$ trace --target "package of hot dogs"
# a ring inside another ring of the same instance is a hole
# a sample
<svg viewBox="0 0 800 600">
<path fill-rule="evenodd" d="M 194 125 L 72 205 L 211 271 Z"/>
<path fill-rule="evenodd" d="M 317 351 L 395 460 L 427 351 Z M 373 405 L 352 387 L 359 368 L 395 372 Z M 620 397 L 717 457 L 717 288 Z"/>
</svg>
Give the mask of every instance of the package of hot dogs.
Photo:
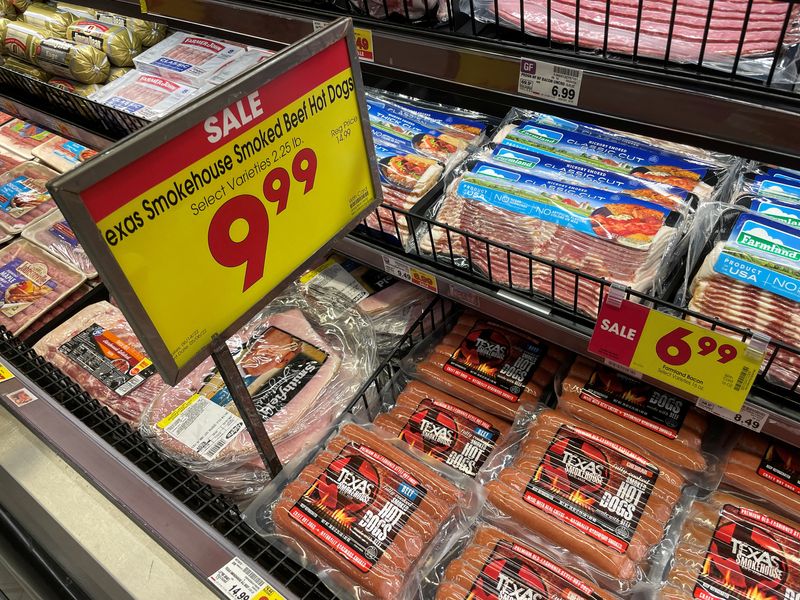
<svg viewBox="0 0 800 600">
<path fill-rule="evenodd" d="M 579 420 L 562 411 L 540 407 L 512 463 L 499 472 L 498 478 L 485 486 L 490 506 L 497 520 L 510 530 L 518 526 L 526 527 L 580 557 L 625 586 L 632 586 L 645 578 L 669 524 L 681 511 L 685 474 L 654 453 L 649 453 L 632 443 L 628 436 L 621 438 Z"/>
<path fill-rule="evenodd" d="M 713 454 L 703 450 L 703 442 L 709 429 L 709 420 L 714 418 L 696 409 L 692 403 L 583 357 L 578 357 L 561 383 L 558 401 L 558 409 L 585 422 L 632 441 L 641 447 L 677 467 L 705 476 L 716 467 L 718 461 Z"/>
<path fill-rule="evenodd" d="M 293 460 L 315 447 L 324 438 L 353 399 L 356 392 L 375 368 L 377 360 L 371 324 L 359 313 L 319 298 L 311 299 L 290 291 L 275 299 L 236 334 L 227 340 L 259 414 L 282 462 Z M 211 358 L 204 361 L 176 386 L 165 390 L 154 399 L 142 421 L 141 431 L 164 453 L 199 475 L 217 490 L 239 498 L 251 496 L 263 487 L 269 477 L 229 392 Z"/>
<path fill-rule="evenodd" d="M 559 347 L 473 312 L 466 312 L 444 336 L 437 334 L 421 342 L 403 362 L 403 369 L 412 376 L 448 393 L 475 407 L 512 422 L 520 405 L 525 402 L 537 403 L 551 391 L 555 375 L 567 360 L 568 352 Z"/>
<path fill-rule="evenodd" d="M 658 597 L 663 600 L 705 599 L 748 600 L 754 599 L 793 600 L 800 596 L 800 523 L 739 495 L 716 491 L 703 501 L 697 500 L 693 503 L 683 524 L 671 564 Z"/>
<path fill-rule="evenodd" d="M 278 495 L 272 484 L 249 506 L 244 515 L 252 525 L 319 575 L 339 598 L 409 600 L 418 596 L 424 565 L 438 561 L 451 539 L 461 533 L 479 509 L 479 493 L 469 480 L 455 483 L 442 476 L 436 469 L 401 450 L 377 430 L 346 422 L 304 467 L 289 474 Z"/>
<path fill-rule="evenodd" d="M 796 515 L 800 514 L 800 451 L 796 448 L 767 436 L 748 431 L 742 431 L 727 457 L 723 478 L 723 483 L 764 500 L 787 513 Z"/>
</svg>

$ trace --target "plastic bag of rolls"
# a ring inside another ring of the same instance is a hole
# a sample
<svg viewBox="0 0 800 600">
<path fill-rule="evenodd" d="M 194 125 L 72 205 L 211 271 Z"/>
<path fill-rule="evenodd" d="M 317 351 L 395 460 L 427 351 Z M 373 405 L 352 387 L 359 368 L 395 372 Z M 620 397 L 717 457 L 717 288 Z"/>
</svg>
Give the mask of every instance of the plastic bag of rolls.
<svg viewBox="0 0 800 600">
<path fill-rule="evenodd" d="M 65 38 L 66 36 L 67 27 L 76 19 L 71 13 L 64 11 L 40 2 L 37 2 L 30 5 L 22 16 L 23 21 L 40 29 L 48 33 L 50 37 Z"/>
<path fill-rule="evenodd" d="M 113 66 L 120 67 L 128 67 L 133 66 L 133 58 L 141 52 L 141 43 L 127 28 L 88 19 L 80 19 L 70 24 L 67 29 L 67 39 L 82 44 L 90 45 L 104 52 Z"/>
<path fill-rule="evenodd" d="M 2 62 L 3 68 L 32 78 L 43 82 L 47 82 L 50 76 L 47 72 L 40 68 L 13 57 L 6 57 Z"/>
<path fill-rule="evenodd" d="M 138 40 L 143 47 L 151 47 L 166 37 L 167 27 L 166 25 L 104 11 L 96 11 L 96 20 L 101 22 L 126 28 L 130 31 L 135 39 Z"/>
</svg>

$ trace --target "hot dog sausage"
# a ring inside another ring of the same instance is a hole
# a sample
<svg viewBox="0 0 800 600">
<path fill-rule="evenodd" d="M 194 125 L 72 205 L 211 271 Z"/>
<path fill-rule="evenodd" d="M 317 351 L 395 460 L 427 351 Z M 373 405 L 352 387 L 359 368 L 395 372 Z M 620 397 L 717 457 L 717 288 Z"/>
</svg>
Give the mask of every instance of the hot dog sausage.
<svg viewBox="0 0 800 600">
<path fill-rule="evenodd" d="M 469 594 L 458 585 L 449 582 L 441 584 L 437 589 L 435 599 L 436 600 L 467 600 Z"/>
</svg>

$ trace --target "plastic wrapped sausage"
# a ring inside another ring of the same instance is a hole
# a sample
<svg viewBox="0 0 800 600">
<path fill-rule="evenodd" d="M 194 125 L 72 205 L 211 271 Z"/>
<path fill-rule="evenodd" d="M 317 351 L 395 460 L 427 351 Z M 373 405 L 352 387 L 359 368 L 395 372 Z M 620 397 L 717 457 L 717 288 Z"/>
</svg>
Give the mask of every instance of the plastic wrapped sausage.
<svg viewBox="0 0 800 600">
<path fill-rule="evenodd" d="M 104 11 L 96 11 L 96 20 L 105 23 L 127 28 L 132 34 L 136 41 L 146 48 L 154 45 L 164 39 L 168 28 L 165 24 L 157 23 Z"/>
<path fill-rule="evenodd" d="M 93 84 L 84 84 L 68 78 L 60 78 L 53 77 L 47 82 L 52 86 L 76 95 L 87 98 L 102 89 L 103 85 Z"/>
<path fill-rule="evenodd" d="M 56 8 L 41 2 L 33 2 L 22 15 L 22 20 L 47 32 L 53 37 L 62 38 L 66 37 L 67 27 L 75 20 L 75 16 L 67 11 Z"/>
<path fill-rule="evenodd" d="M 127 28 L 108 24 L 89 19 L 80 19 L 67 26 L 67 39 L 91 46 L 105 53 L 110 63 L 117 67 L 133 66 L 133 60 L 141 51 L 141 44 Z"/>
<path fill-rule="evenodd" d="M 49 73 L 63 77 L 71 78 L 83 84 L 96 84 L 105 82 L 108 76 L 110 65 L 107 57 L 103 52 L 91 46 L 66 39 L 52 38 L 40 39 L 36 38 L 31 41 L 29 52 L 30 60 Z"/>
<path fill-rule="evenodd" d="M 19 73 L 43 82 L 47 82 L 50 78 L 50 74 L 40 68 L 25 61 L 9 56 L 4 59 L 2 63 L 3 68 Z M 0 28 L 3 26 L 0 23 Z"/>
</svg>

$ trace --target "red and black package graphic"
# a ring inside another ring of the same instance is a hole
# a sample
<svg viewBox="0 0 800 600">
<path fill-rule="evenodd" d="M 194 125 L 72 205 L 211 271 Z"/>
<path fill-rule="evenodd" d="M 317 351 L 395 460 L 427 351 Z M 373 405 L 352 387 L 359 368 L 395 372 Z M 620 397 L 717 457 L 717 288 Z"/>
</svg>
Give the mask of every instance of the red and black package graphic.
<svg viewBox="0 0 800 600">
<path fill-rule="evenodd" d="M 580 428 L 566 425 L 559 428 L 525 490 L 524 499 L 534 506 L 576 528 L 620 553 L 626 552 L 659 474 L 658 468 L 636 453 L 607 439 Z"/>
<path fill-rule="evenodd" d="M 494 449 L 500 433 L 492 424 L 469 412 L 445 402 L 424 398 L 404 425 L 399 437 L 412 447 L 426 453 L 444 463 L 471 477 L 476 475 Z"/>
<path fill-rule="evenodd" d="M 581 600 L 598 600 L 600 597 L 593 588 L 547 558 L 525 546 L 504 540 L 497 543 L 473 583 L 468 598 L 476 600 L 510 600 L 514 599 L 535 600 L 562 599 Z"/>
<path fill-rule="evenodd" d="M 658 390 L 643 382 L 627 376 L 607 367 L 599 365 L 595 370 L 579 395 L 581 399 L 670 439 L 676 438 L 690 406 L 689 402 Z"/>
<path fill-rule="evenodd" d="M 800 495 L 800 452 L 780 443 L 774 443 L 769 445 L 762 459 L 757 472 L 762 477 Z"/>
<path fill-rule="evenodd" d="M 702 570 L 696 580 L 693 597 L 703 600 L 795 600 L 800 597 L 800 531 L 761 513 L 745 508 L 726 504 L 721 511 L 719 519 L 704 560 Z"/>
<path fill-rule="evenodd" d="M 352 442 L 346 446 L 291 509 L 290 516 L 362 571 L 368 572 L 392 543 L 426 495 L 426 489 L 410 474 L 394 462 L 367 446 Z"/>
<path fill-rule="evenodd" d="M 497 324 L 485 321 L 478 321 L 452 354 L 443 367 L 444 371 L 511 402 L 518 402 L 525 386 L 529 381 L 547 350 L 546 344 L 538 340 L 526 338 Z"/>
</svg>

